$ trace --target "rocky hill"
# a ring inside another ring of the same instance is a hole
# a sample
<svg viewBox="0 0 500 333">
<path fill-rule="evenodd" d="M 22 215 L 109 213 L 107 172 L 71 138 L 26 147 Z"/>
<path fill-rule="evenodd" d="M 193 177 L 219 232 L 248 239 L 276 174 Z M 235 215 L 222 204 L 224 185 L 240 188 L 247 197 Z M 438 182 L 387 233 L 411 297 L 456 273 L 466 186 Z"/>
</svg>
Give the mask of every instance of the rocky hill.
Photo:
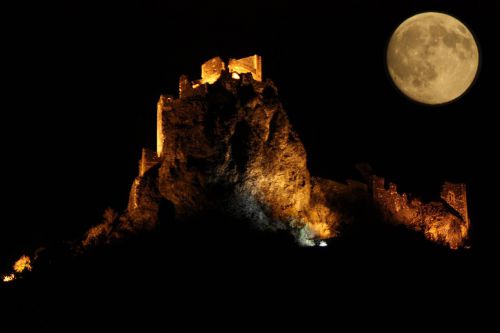
<svg viewBox="0 0 500 333">
<path fill-rule="evenodd" d="M 162 139 L 159 156 L 148 150 L 144 150 L 140 173 L 132 187 L 127 212 L 120 217 L 116 227 L 107 230 L 108 235 L 123 231 L 154 228 L 166 213 L 172 210 L 176 221 L 187 221 L 215 213 L 248 223 L 261 230 L 282 230 L 290 232 L 301 245 L 314 245 L 321 239 L 335 237 L 343 224 L 362 219 L 376 220 L 378 215 L 388 223 L 403 225 L 422 234 L 430 240 L 455 248 L 464 246 L 470 224 L 465 212 L 449 201 L 448 197 L 455 198 L 454 193 L 440 199 L 436 202 L 422 205 L 418 200 L 407 200 L 406 194 L 399 195 L 393 186 L 386 190 L 383 180 L 365 171 L 365 183 L 354 181 L 343 183 L 312 177 L 307 168 L 307 154 L 297 133 L 293 130 L 278 95 L 278 90 L 271 80 L 255 81 L 250 73 L 242 73 L 235 78 L 228 70 L 222 70 L 216 82 L 190 85 L 186 77 L 181 77 L 181 97 L 161 96 L 158 105 L 159 129 Z M 100 234 L 98 229 L 90 232 L 87 243 Z M 459 185 L 463 193 L 457 193 L 457 199 L 465 199 L 465 185 Z"/>
</svg>

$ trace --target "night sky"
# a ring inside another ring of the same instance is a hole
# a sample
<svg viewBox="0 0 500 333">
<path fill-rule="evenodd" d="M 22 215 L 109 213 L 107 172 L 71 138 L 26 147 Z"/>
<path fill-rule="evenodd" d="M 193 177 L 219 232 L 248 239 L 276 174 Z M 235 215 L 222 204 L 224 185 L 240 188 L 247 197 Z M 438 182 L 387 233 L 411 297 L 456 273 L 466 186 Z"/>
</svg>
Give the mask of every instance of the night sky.
<svg viewBox="0 0 500 333">
<path fill-rule="evenodd" d="M 264 76 L 276 82 L 292 123 L 306 146 L 311 174 L 337 180 L 358 177 L 353 165 L 359 162 L 369 162 L 377 173 L 399 184 L 400 188 L 425 198 L 437 195 L 442 181 L 466 182 L 469 187 L 470 208 L 475 232 L 489 234 L 494 228 L 491 218 L 496 199 L 486 194 L 497 185 L 495 160 L 498 143 L 496 113 L 500 53 L 497 47 L 496 1 L 420 1 L 343 1 L 330 8 L 321 2 L 302 5 L 281 1 L 254 2 L 247 5 L 224 2 L 197 4 L 188 1 L 172 2 L 155 1 L 125 5 L 94 5 L 76 2 L 60 6 L 31 7 L 27 5 L 10 13 L 18 19 L 9 27 L 4 45 L 3 134 L 4 214 L 15 216 L 2 222 L 0 253 L 15 253 L 51 240 L 78 236 L 90 225 L 97 223 L 105 207 L 125 208 L 132 179 L 136 176 L 141 147 L 155 148 L 156 102 L 161 93 L 177 93 L 178 77 L 184 73 L 195 79 L 200 78 L 200 64 L 214 56 L 238 58 L 257 53 L 263 56 Z M 428 107 L 412 102 L 397 91 L 390 80 L 385 68 L 385 48 L 392 32 L 404 19 L 416 13 L 430 10 L 447 12 L 462 20 L 478 38 L 481 51 L 480 73 L 474 86 L 463 98 L 446 106 Z"/>
<path fill-rule="evenodd" d="M 335 180 L 359 177 L 353 165 L 360 162 L 369 162 L 378 174 L 398 184 L 400 189 L 429 199 L 438 197 L 442 181 L 466 182 L 469 190 L 469 200 L 474 246 L 488 252 L 498 247 L 498 153 L 499 139 L 497 118 L 500 69 L 498 14 L 500 2 L 495 0 L 459 1 L 455 0 L 357 1 L 332 2 L 320 1 L 256 1 L 252 2 L 208 1 L 199 4 L 188 1 L 159 1 L 94 5 L 79 0 L 58 6 L 45 4 L 32 7 L 26 4 L 1 12 L 13 21 L 4 31 L 2 85 L 3 212 L 0 235 L 0 249 L 2 270 L 21 254 L 62 239 L 77 239 L 90 226 L 98 223 L 105 208 L 110 206 L 120 211 L 126 207 L 131 184 L 137 173 L 141 147 L 156 148 L 156 103 L 160 94 L 178 94 L 178 76 L 186 73 L 192 80 L 200 78 L 200 65 L 214 56 L 238 58 L 257 53 L 263 57 L 263 75 L 275 82 L 292 124 L 306 147 L 311 174 Z M 475 85 L 460 99 L 447 105 L 431 107 L 414 103 L 397 91 L 386 72 L 385 51 L 392 32 L 406 18 L 423 11 L 440 11 L 453 15 L 466 24 L 478 40 L 481 54 L 480 72 Z"/>
</svg>

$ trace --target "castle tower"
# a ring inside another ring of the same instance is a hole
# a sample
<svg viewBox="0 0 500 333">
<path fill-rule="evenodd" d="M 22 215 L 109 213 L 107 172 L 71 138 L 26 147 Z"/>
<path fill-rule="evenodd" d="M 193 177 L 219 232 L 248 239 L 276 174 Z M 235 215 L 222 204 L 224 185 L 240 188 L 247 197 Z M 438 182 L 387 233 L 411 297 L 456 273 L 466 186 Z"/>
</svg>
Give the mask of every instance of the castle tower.
<svg viewBox="0 0 500 333">
<path fill-rule="evenodd" d="M 469 226 L 469 220 L 467 204 L 466 185 L 464 184 L 456 184 L 448 182 L 445 182 L 442 187 L 441 196 L 442 199 L 459 214 L 466 223 L 468 229 Z"/>
<path fill-rule="evenodd" d="M 235 72 L 240 74 L 245 73 L 251 73 L 254 80 L 258 81 L 262 81 L 262 57 L 256 54 L 249 57 L 238 59 L 230 59 L 229 61 L 228 68 L 231 73 Z"/>
<path fill-rule="evenodd" d="M 163 145 L 164 141 L 163 126 L 163 106 L 162 97 L 164 96 L 161 96 L 157 104 L 157 155 L 160 157 L 162 154 Z"/>
<path fill-rule="evenodd" d="M 173 96 L 166 96 L 162 95 L 159 100 L 157 104 L 157 148 L 156 155 L 159 159 L 162 155 L 162 152 L 165 139 L 164 134 L 164 128 L 163 121 L 165 112 L 172 110 Z"/>
</svg>

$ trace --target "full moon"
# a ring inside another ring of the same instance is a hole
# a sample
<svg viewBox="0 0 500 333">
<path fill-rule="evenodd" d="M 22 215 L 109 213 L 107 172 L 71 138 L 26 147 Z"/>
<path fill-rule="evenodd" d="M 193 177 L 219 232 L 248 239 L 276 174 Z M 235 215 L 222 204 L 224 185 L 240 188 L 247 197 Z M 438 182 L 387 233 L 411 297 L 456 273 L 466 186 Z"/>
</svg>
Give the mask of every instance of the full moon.
<svg viewBox="0 0 500 333">
<path fill-rule="evenodd" d="M 436 12 L 427 12 L 413 16 L 402 22 L 394 32 L 389 42 L 387 50 L 387 64 L 389 73 L 396 86 L 407 96 L 413 100 L 421 103 L 433 105 L 446 103 L 454 100 L 464 94 L 474 81 L 479 67 L 479 53 L 477 44 L 472 34 L 463 23 L 451 16 Z"/>
</svg>

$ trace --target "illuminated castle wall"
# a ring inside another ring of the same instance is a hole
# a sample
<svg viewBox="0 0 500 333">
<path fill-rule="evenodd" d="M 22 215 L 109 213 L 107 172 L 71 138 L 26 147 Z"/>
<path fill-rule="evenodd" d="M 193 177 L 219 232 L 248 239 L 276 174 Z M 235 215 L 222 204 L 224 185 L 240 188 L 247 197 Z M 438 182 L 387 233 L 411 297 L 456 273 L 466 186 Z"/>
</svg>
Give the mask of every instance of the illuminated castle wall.
<svg viewBox="0 0 500 333">
<path fill-rule="evenodd" d="M 247 73 L 251 73 L 254 80 L 258 81 L 262 81 L 262 61 L 261 57 L 257 55 L 252 56 L 240 59 L 230 59 L 229 61 L 228 68 L 230 73 L 240 73 L 238 74 Z"/>
<path fill-rule="evenodd" d="M 468 213 L 467 201 L 466 188 L 466 184 L 456 184 L 448 182 L 445 182 L 443 186 L 442 185 L 441 197 L 449 206 L 455 210 L 466 223 L 468 229 L 470 223 Z"/>
<path fill-rule="evenodd" d="M 164 117 L 163 116 L 165 112 L 172 110 L 172 105 L 174 101 L 173 96 L 165 95 L 161 95 L 159 100 L 157 104 L 157 147 L 156 154 L 157 158 L 161 158 L 163 148 L 164 140 L 164 130 L 163 121 Z"/>
<path fill-rule="evenodd" d="M 425 203 L 416 198 L 411 199 L 404 193 L 398 193 L 397 186 L 391 182 L 386 189 L 384 178 L 373 176 L 371 185 L 372 189 L 374 202 L 380 209 L 386 219 L 396 223 L 405 225 L 416 230 L 423 230 L 426 237 L 432 240 L 448 244 L 450 247 L 455 249 L 463 245 L 467 237 L 470 223 L 468 213 L 466 192 L 466 188 L 465 184 L 455 184 L 447 182 L 443 184 L 441 192 L 441 201 L 437 201 Z"/>
</svg>

